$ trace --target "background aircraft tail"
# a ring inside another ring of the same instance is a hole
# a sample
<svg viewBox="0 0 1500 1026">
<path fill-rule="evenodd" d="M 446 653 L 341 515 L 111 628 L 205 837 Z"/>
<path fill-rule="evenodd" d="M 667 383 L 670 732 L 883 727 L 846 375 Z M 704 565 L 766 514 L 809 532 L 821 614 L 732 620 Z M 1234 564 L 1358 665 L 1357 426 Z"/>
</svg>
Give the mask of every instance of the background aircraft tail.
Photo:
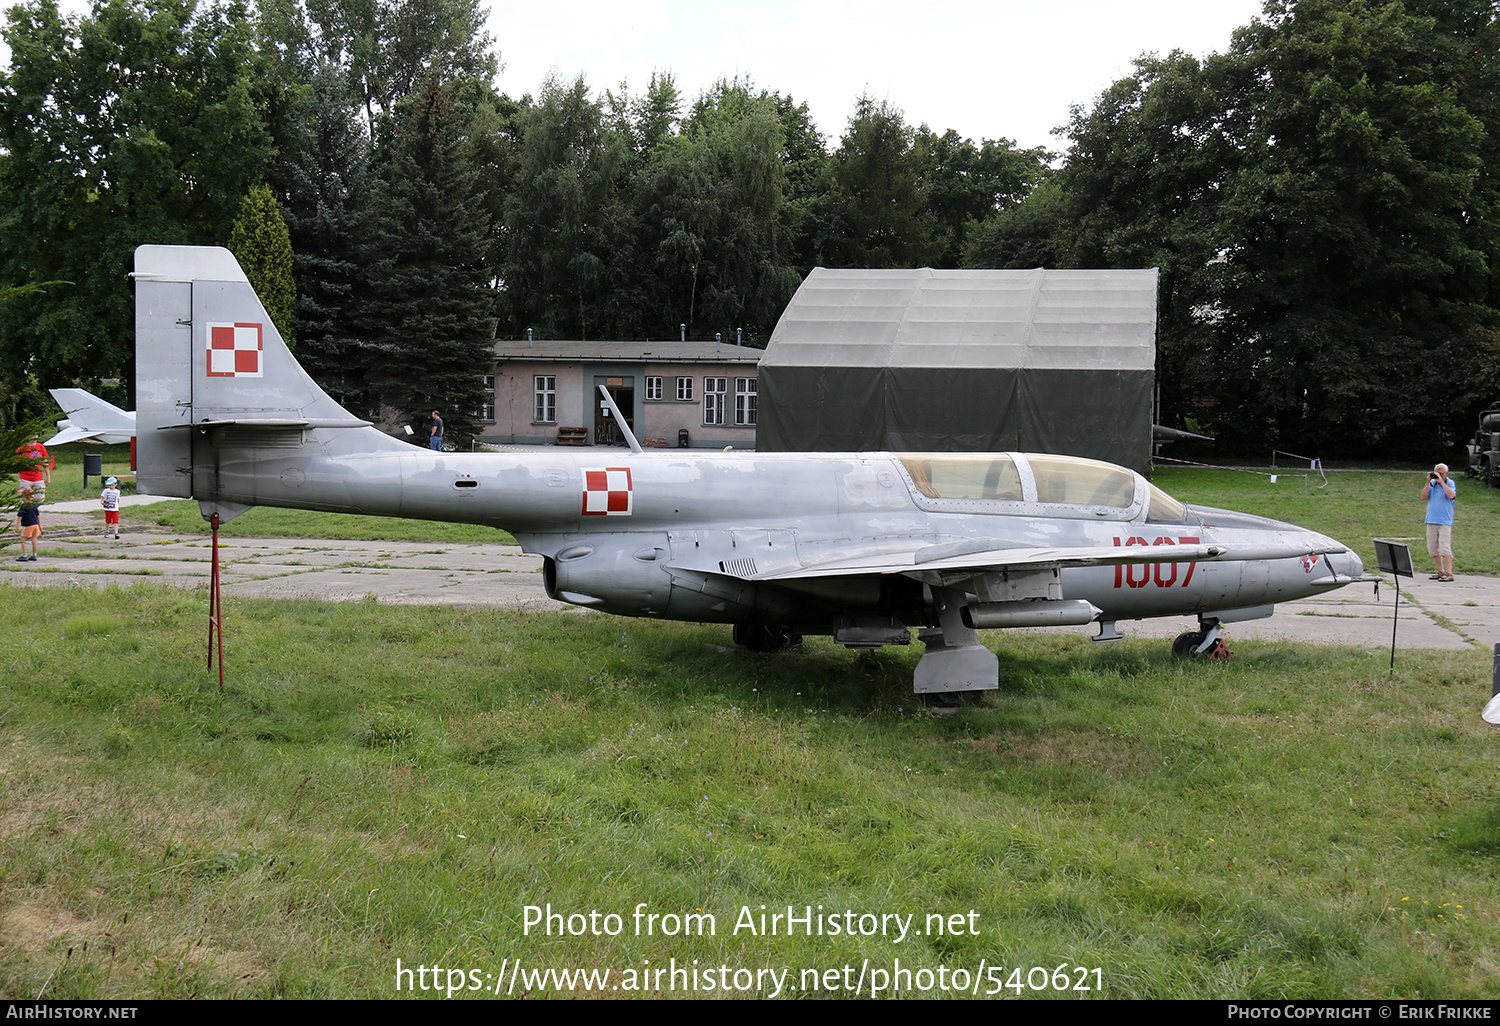
<svg viewBox="0 0 1500 1026">
<path fill-rule="evenodd" d="M 251 502 L 255 499 L 228 494 L 221 482 L 220 465 L 268 451 L 319 446 L 329 455 L 353 445 L 361 451 L 411 448 L 348 413 L 308 376 L 288 349 L 233 254 L 219 247 L 139 246 L 135 255 L 138 483 L 142 491 L 214 501 Z"/>
<path fill-rule="evenodd" d="M 127 443 L 135 433 L 135 416 L 80 388 L 56 388 L 48 391 L 65 414 L 65 418 L 56 422 L 59 431 L 43 443 L 48 447 L 96 437 L 106 444 Z"/>
</svg>

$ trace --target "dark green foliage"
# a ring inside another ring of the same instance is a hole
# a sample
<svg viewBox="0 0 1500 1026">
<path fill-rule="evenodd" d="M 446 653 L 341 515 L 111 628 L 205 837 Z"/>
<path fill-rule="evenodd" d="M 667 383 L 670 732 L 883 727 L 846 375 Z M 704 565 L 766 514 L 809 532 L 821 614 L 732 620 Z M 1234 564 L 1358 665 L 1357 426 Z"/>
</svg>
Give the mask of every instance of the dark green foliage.
<svg viewBox="0 0 1500 1026">
<path fill-rule="evenodd" d="M 1014 266 L 1023 256 L 1048 255 L 1066 267 L 1161 267 L 1158 368 L 1165 424 L 1195 416 L 1228 448 L 1281 448 L 1321 455 L 1378 452 L 1425 453 L 1465 433 L 1474 408 L 1497 388 L 1497 259 L 1500 253 L 1493 160 L 1500 131 L 1495 84 L 1499 30 L 1493 5 L 1302 0 L 1267 3 L 1265 17 L 1238 31 L 1228 52 L 1205 58 L 1146 55 L 1089 110 L 1076 109 L 1068 132 L 1075 141 L 1054 193 L 1042 190 L 977 233 L 968 259 Z"/>
<path fill-rule="evenodd" d="M 971 227 L 1000 211 L 1009 210 L 1026 198 L 1049 175 L 1048 162 L 1054 156 L 1041 148 L 1018 150 L 1010 139 L 984 140 L 978 145 L 950 129 L 939 136 L 924 125 L 916 134 L 915 143 L 928 208 L 936 217 L 943 248 L 934 265 L 949 268 L 961 266 Z"/>
<path fill-rule="evenodd" d="M 474 434 L 473 422 L 481 403 L 481 376 L 489 370 L 494 304 L 483 258 L 488 227 L 477 173 L 466 149 L 465 130 L 448 88 L 433 81 L 399 108 L 392 139 L 377 179 L 373 200 L 372 239 L 377 260 L 370 268 L 370 295 L 362 307 L 362 337 L 378 356 L 367 369 L 367 385 L 391 419 L 424 419 L 434 408 L 441 409 L 450 438 L 462 445 Z"/>
<path fill-rule="evenodd" d="M 603 103 L 591 98 L 582 77 L 570 83 L 548 80 L 537 103 L 520 115 L 521 140 L 515 189 L 506 203 L 506 220 L 510 230 L 505 285 L 508 324 L 515 334 L 532 327 L 542 338 L 609 338 L 620 317 L 614 305 L 626 302 L 632 276 L 628 258 L 634 225 L 632 213 L 621 188 L 630 140 L 604 124 Z"/>
<path fill-rule="evenodd" d="M 862 96 L 841 143 L 833 155 L 832 170 L 833 189 L 827 200 L 833 228 L 821 255 L 830 266 L 855 267 L 917 267 L 930 265 L 943 254 L 942 228 L 934 211 L 928 205 L 914 130 L 905 123 L 902 112 L 885 102 Z"/>
<path fill-rule="evenodd" d="M 323 61 L 342 69 L 350 91 L 364 107 L 371 135 L 375 134 L 376 115 L 389 113 L 425 80 L 445 81 L 460 76 L 476 76 L 487 82 L 498 72 L 498 62 L 491 50 L 494 42 L 483 29 L 488 12 L 475 0 L 305 0 L 309 18 L 319 29 L 314 45 Z"/>
<path fill-rule="evenodd" d="M 133 320 L 127 276 L 135 247 L 143 243 L 221 244 L 247 189 L 261 179 L 268 154 L 266 133 L 252 103 L 250 81 L 255 66 L 251 23 L 244 3 L 179 0 L 100 0 L 88 16 L 65 20 L 52 0 L 37 1 L 10 9 L 5 37 L 13 52 L 12 66 L 0 83 L 0 254 L 0 280 L 22 283 L 59 279 L 76 283 L 24 297 L 0 309 L 0 361 L 10 393 L 25 387 L 18 379 L 34 368 L 44 388 L 77 383 L 94 387 L 101 378 L 130 375 Z"/>
<path fill-rule="evenodd" d="M 314 378 L 346 407 L 363 415 L 375 408 L 364 384 L 371 351 L 359 338 L 359 312 L 365 300 L 369 251 L 369 144 L 340 70 L 329 63 L 319 67 L 293 133 L 293 146 L 282 171 L 289 190 L 284 212 L 292 238 L 297 285 L 298 359 Z"/>
<path fill-rule="evenodd" d="M 1496 317 L 1488 270 L 1500 254 L 1492 203 L 1479 179 L 1486 135 L 1500 128 L 1500 119 L 1487 126 L 1458 97 L 1475 46 L 1494 49 L 1495 19 L 1462 41 L 1397 4 L 1367 5 L 1304 0 L 1295 6 L 1268 5 L 1268 20 L 1240 33 L 1231 52 L 1241 90 L 1254 99 L 1255 117 L 1236 127 L 1245 160 L 1225 194 L 1224 237 L 1234 241 L 1221 290 L 1228 298 L 1224 330 L 1241 345 L 1216 353 L 1219 373 L 1242 385 L 1224 396 L 1232 409 L 1258 405 L 1273 416 L 1278 436 L 1346 451 L 1371 440 L 1434 446 L 1467 424 L 1466 407 L 1487 397 L 1464 379 L 1477 370 L 1463 351 L 1486 341 L 1492 350 Z M 1476 213 L 1487 223 L 1478 234 L 1467 224 Z M 1268 80 L 1280 87 L 1257 94 L 1258 83 Z"/>
<path fill-rule="evenodd" d="M 658 140 L 637 180 L 637 203 L 644 240 L 643 262 L 656 287 L 650 307 L 659 317 L 645 327 L 648 335 L 669 335 L 678 324 L 685 323 L 690 337 L 707 337 L 719 331 L 728 336 L 743 326 L 750 341 L 764 341 L 801 279 L 792 264 L 791 234 L 787 223 L 785 141 L 780 115 L 772 96 L 753 94 L 747 82 L 723 82 L 699 99 L 680 136 Z"/>
<path fill-rule="evenodd" d="M 963 266 L 973 268 L 1023 269 L 1069 266 L 1066 245 L 1066 219 L 1069 213 L 1068 201 L 1055 178 L 1044 183 L 1028 195 L 1024 201 L 992 215 L 980 223 L 972 226 L 965 243 Z"/>
</svg>

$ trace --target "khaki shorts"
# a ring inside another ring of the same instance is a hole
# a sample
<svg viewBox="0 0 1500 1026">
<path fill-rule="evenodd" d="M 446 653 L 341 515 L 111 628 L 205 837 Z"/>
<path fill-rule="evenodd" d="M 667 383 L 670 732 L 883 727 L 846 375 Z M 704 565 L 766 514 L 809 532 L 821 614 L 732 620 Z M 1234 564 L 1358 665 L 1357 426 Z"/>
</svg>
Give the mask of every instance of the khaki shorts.
<svg viewBox="0 0 1500 1026">
<path fill-rule="evenodd" d="M 1427 541 L 1429 555 L 1452 557 L 1452 525 L 1427 524 Z"/>
</svg>

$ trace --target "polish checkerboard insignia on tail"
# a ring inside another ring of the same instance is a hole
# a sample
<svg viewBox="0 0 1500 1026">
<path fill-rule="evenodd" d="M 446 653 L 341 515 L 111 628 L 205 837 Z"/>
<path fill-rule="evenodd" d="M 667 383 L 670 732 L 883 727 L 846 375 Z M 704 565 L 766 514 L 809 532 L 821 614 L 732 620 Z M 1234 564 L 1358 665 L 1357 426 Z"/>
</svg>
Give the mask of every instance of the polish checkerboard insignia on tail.
<svg viewBox="0 0 1500 1026">
<path fill-rule="evenodd" d="M 207 373 L 208 377 L 263 377 L 263 354 L 262 325 L 258 323 L 213 323 L 208 326 Z"/>
</svg>

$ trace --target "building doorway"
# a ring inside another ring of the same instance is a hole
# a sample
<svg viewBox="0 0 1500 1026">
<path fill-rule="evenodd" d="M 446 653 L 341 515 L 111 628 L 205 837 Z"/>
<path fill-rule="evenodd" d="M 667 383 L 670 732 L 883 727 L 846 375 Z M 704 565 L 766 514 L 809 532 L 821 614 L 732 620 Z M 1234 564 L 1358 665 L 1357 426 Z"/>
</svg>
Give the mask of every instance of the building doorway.
<svg viewBox="0 0 1500 1026">
<path fill-rule="evenodd" d="M 612 400 L 623 416 L 627 426 L 634 433 L 634 377 L 595 377 L 592 395 L 595 413 L 594 432 L 594 445 L 623 446 L 628 444 L 618 425 L 605 406 L 598 392 L 598 386 L 605 386 Z"/>
</svg>

